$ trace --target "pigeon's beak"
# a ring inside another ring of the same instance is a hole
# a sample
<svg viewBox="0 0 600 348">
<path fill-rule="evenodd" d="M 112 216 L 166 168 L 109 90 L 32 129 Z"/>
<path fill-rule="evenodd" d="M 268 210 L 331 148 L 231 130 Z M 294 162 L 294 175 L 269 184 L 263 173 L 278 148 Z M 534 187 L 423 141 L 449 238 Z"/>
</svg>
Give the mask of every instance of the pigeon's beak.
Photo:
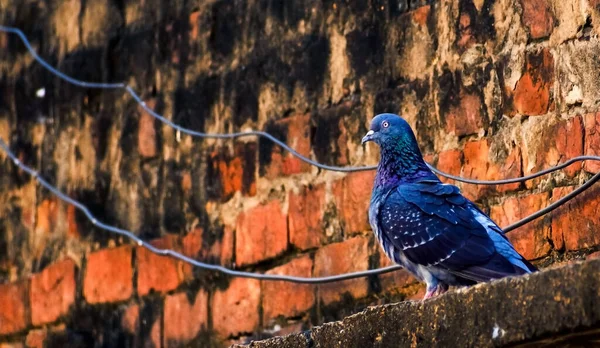
<svg viewBox="0 0 600 348">
<path fill-rule="evenodd" d="M 362 139 L 361 144 L 363 144 L 365 143 L 373 140 L 373 137 L 375 133 L 373 130 L 369 130 L 366 134 Z"/>
</svg>

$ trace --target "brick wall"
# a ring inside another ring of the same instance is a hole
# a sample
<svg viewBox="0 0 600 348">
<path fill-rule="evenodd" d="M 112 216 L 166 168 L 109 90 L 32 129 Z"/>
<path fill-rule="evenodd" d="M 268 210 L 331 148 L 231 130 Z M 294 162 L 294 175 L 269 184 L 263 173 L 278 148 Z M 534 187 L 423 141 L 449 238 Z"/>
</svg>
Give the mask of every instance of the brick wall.
<svg viewBox="0 0 600 348">
<path fill-rule="evenodd" d="M 479 179 L 497 179 L 526 175 L 581 154 L 600 154 L 600 40 L 600 3 L 596 1 L 489 0 L 405 1 L 187 1 L 103 1 L 57 0 L 51 4 L 13 1 L 0 5 L 0 23 L 21 27 L 44 58 L 74 77 L 97 81 L 128 81 L 141 94 L 146 103 L 179 124 L 198 131 L 223 132 L 256 129 L 268 131 L 304 155 L 335 166 L 376 164 L 377 148 L 359 145 L 371 117 L 383 111 L 402 114 L 414 128 L 427 160 L 448 173 Z M 321 171 L 309 166 L 265 140 L 246 138 L 233 141 L 203 140 L 182 135 L 156 121 L 122 92 L 79 88 L 60 81 L 34 63 L 16 37 L 0 33 L 0 133 L 23 162 L 37 169 L 49 181 L 85 204 L 103 221 L 132 231 L 157 246 L 175 249 L 192 258 L 242 270 L 303 276 L 324 276 L 390 265 L 371 235 L 366 214 L 374 172 L 344 174 Z M 0 155 L 0 347 L 81 345 L 216 346 L 300 330 L 354 313 L 368 305 L 421 297 L 424 289 L 404 271 L 374 277 L 316 286 L 233 278 L 192 268 L 179 261 L 156 255 L 93 226 L 80 212 L 58 200 Z M 542 268 L 590 256 L 600 249 L 599 192 L 595 188 L 553 213 L 508 234 L 518 250 Z M 525 183 L 493 187 L 458 184 L 464 192 L 504 226 L 562 197 L 600 168 L 599 164 L 587 163 Z M 45 88 L 46 98 L 35 97 L 39 88 Z"/>
</svg>

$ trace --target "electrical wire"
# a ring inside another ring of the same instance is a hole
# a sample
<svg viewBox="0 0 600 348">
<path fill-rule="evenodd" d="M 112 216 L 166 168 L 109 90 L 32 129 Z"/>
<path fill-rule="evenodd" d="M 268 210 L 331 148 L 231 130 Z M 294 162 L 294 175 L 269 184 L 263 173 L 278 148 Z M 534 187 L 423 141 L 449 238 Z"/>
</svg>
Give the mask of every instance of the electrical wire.
<svg viewBox="0 0 600 348">
<path fill-rule="evenodd" d="M 16 34 L 24 44 L 29 52 L 34 58 L 38 62 L 51 73 L 64 80 L 77 86 L 95 89 L 124 89 L 145 111 L 158 120 L 182 133 L 195 137 L 217 139 L 231 139 L 248 136 L 254 136 L 266 138 L 284 149 L 294 156 L 307 163 L 320 169 L 339 172 L 354 172 L 375 170 L 378 166 L 346 167 L 333 166 L 320 163 L 309 158 L 299 153 L 294 149 L 272 135 L 263 131 L 253 131 L 229 133 L 225 134 L 217 133 L 207 133 L 195 131 L 181 126 L 173 122 L 149 107 L 133 89 L 132 87 L 124 83 L 100 83 L 84 81 L 76 79 L 65 74 L 53 67 L 38 55 L 31 45 L 25 34 L 21 30 L 17 28 L 0 25 L 0 31 Z M 586 160 L 596 160 L 591 156 L 579 156 L 557 166 L 520 178 L 515 178 L 495 180 L 479 180 L 460 177 L 443 172 L 429 164 L 428 165 L 433 172 L 441 176 L 461 182 L 480 185 L 499 185 L 520 182 L 544 175 L 551 172 L 561 169 L 577 161 Z"/>
<path fill-rule="evenodd" d="M 156 254 L 164 256 L 170 256 L 200 268 L 212 271 L 217 271 L 232 276 L 261 280 L 280 281 L 285 281 L 308 284 L 320 284 L 386 273 L 401 269 L 401 266 L 391 266 L 383 268 L 323 277 L 308 278 L 283 275 L 254 273 L 229 269 L 223 266 L 205 263 L 194 259 L 170 249 L 164 249 L 158 248 L 140 238 L 130 231 L 106 224 L 98 220 L 89 210 L 85 205 L 65 194 L 57 188 L 46 181 L 38 172 L 27 166 L 21 161 L 17 157 L 8 147 L 0 136 L 0 147 L 8 156 L 12 160 L 14 164 L 34 178 L 38 182 L 61 200 L 72 205 L 82 212 L 93 225 L 103 230 L 123 236 L 131 240 L 139 246 L 147 249 Z"/>
<path fill-rule="evenodd" d="M 170 249 L 162 249 L 154 246 L 138 237 L 130 231 L 106 224 L 97 219 L 84 204 L 68 196 L 40 176 L 38 172 L 22 163 L 10 150 L 2 138 L 0 138 L 0 146 L 16 165 L 31 176 L 44 187 L 56 195 L 59 199 L 74 206 L 84 214 L 95 227 L 124 236 L 135 242 L 138 246 L 143 247 L 159 255 L 170 256 L 190 264 L 207 270 L 221 272 L 228 275 L 261 280 L 285 281 L 308 284 L 320 284 L 386 273 L 401 269 L 399 265 L 332 276 L 310 278 L 281 275 L 265 274 L 232 270 L 222 266 L 201 262 Z M 70 77 L 53 67 L 38 55 L 23 32 L 19 28 L 0 26 L 0 31 L 17 34 L 31 55 L 45 68 L 58 77 L 70 83 L 81 87 L 97 89 L 123 89 L 152 116 L 182 133 L 201 138 L 230 139 L 246 136 L 252 136 L 263 137 L 273 142 L 303 161 L 321 169 L 342 172 L 353 172 L 373 170 L 378 166 L 348 167 L 341 167 L 322 164 L 302 155 L 283 142 L 266 132 L 260 131 L 239 132 L 226 134 L 214 133 L 205 133 L 191 130 L 176 124 L 148 107 L 138 94 L 128 85 L 124 83 L 100 83 L 83 81 Z M 461 182 L 482 185 L 499 185 L 526 181 L 566 167 L 578 161 L 591 160 L 600 160 L 600 156 L 579 156 L 566 162 L 530 175 L 518 178 L 494 180 L 480 180 L 464 178 L 445 173 L 430 165 L 431 170 L 437 174 Z M 554 210 L 569 201 L 592 185 L 600 179 L 600 172 L 581 186 L 564 197 L 545 208 L 531 215 L 504 228 L 505 233 L 511 231 Z"/>
<path fill-rule="evenodd" d="M 130 231 L 106 224 L 97 219 L 84 204 L 68 196 L 40 176 L 38 172 L 27 166 L 9 149 L 4 141 L 0 136 L 0 147 L 18 167 L 30 175 L 44 187 L 50 191 L 63 201 L 74 206 L 84 214 L 94 226 L 107 231 L 121 235 L 130 239 L 139 246 L 159 255 L 170 256 L 203 269 L 220 272 L 232 276 L 261 280 L 278 281 L 285 281 L 306 284 L 321 284 L 362 277 L 378 275 L 398 270 L 403 267 L 395 265 L 382 268 L 323 277 L 300 277 L 285 275 L 266 274 L 234 270 L 218 265 L 201 262 L 170 249 L 164 249 L 158 248 L 143 240 Z M 600 179 L 600 173 L 598 173 L 578 188 L 559 200 L 545 208 L 503 229 L 505 233 L 513 230 L 541 216 L 554 210 L 569 201 L 592 185 Z M 597 160 L 600 160 L 598 156 L 590 156 Z"/>
</svg>

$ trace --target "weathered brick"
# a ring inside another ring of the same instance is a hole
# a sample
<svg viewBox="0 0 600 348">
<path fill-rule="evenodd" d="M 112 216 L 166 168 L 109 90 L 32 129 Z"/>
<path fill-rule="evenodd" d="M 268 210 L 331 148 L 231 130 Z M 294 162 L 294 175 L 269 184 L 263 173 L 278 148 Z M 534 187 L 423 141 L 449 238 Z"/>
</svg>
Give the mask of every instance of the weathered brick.
<svg viewBox="0 0 600 348">
<path fill-rule="evenodd" d="M 30 299 L 32 322 L 36 326 L 53 322 L 69 312 L 70 307 L 74 304 L 76 295 L 75 264 L 70 258 L 51 265 L 38 274 L 34 275 L 31 279 L 30 294 Z"/>
<path fill-rule="evenodd" d="M 241 213 L 238 218 L 236 230 L 236 261 L 238 265 L 245 265 L 254 263 L 274 257 L 287 249 L 287 222 L 286 217 L 282 211 L 279 201 L 275 200 L 264 205 L 260 205 L 249 210 Z"/>
<path fill-rule="evenodd" d="M 523 9 L 522 17 L 523 23 L 528 29 L 531 39 L 538 39 L 548 37 L 553 31 L 555 19 L 551 7 L 551 2 L 544 0 L 521 0 L 521 2 Z"/>
<path fill-rule="evenodd" d="M 67 233 L 69 237 L 76 238 L 80 237 L 80 233 L 78 224 L 76 218 L 76 210 L 75 206 L 71 205 L 68 205 L 67 208 Z"/>
<path fill-rule="evenodd" d="M 212 152 L 208 159 L 210 172 L 206 179 L 208 184 L 212 187 L 220 187 L 220 192 L 213 192 L 214 198 L 218 198 L 222 200 L 227 200 L 236 192 L 241 191 L 244 195 L 251 196 L 256 194 L 255 170 L 256 166 L 255 162 L 256 154 L 256 143 L 252 142 L 247 143 L 235 142 L 233 156 L 228 147 L 222 147 Z M 215 176 L 219 177 L 219 185 L 214 184 Z"/>
<path fill-rule="evenodd" d="M 139 295 L 143 296 L 148 294 L 152 291 L 165 292 L 175 289 L 185 280 L 184 266 L 180 261 L 168 256 L 161 256 L 154 253 L 143 247 L 136 247 L 137 275 L 137 288 Z M 155 240 L 150 243 L 157 247 L 163 249 L 171 249 L 175 250 L 179 249 L 178 242 L 175 236 L 168 236 Z"/>
<path fill-rule="evenodd" d="M 45 342 L 47 335 L 47 330 L 38 329 L 36 330 L 30 330 L 27 335 L 25 342 L 25 346 L 28 348 L 44 348 L 45 346 Z"/>
<path fill-rule="evenodd" d="M 410 15 L 413 21 L 418 24 L 418 25 L 423 26 L 427 25 L 427 20 L 431 11 L 430 12 L 431 6 L 429 5 L 425 5 L 427 6 L 422 6 L 410 12 Z"/>
<path fill-rule="evenodd" d="M 135 303 L 128 306 L 121 312 L 120 317 L 121 321 L 120 325 L 123 332 L 129 335 L 132 339 L 127 341 L 127 345 L 139 347 L 138 346 L 161 347 L 161 327 L 163 311 L 163 306 L 159 306 L 157 301 L 149 301 L 140 305 Z"/>
<path fill-rule="evenodd" d="M 552 240 L 556 249 L 577 250 L 588 248 L 600 245 L 600 223 L 598 219 L 600 215 L 600 201 L 597 188 L 591 188 L 572 200 L 551 213 L 552 223 Z M 555 201 L 563 197 L 572 191 L 574 187 L 561 187 L 553 189 L 552 196 L 552 200 Z"/>
<path fill-rule="evenodd" d="M 21 348 L 25 347 L 23 343 L 20 341 L 14 341 L 10 342 L 4 342 L 0 343 L 0 348 Z"/>
<path fill-rule="evenodd" d="M 26 329 L 29 324 L 30 320 L 28 316 L 27 304 L 27 298 L 29 283 L 26 281 L 20 281 L 20 282 L 8 284 L 0 285 L 0 335 L 4 335 L 16 333 Z"/>
<path fill-rule="evenodd" d="M 585 146 L 584 155 L 593 155 L 597 156 L 600 155 L 600 113 L 595 113 L 593 114 L 586 114 L 584 118 L 585 128 Z M 600 161 L 586 161 L 584 164 L 584 170 L 595 173 L 600 172 Z"/>
<path fill-rule="evenodd" d="M 205 260 L 211 262 L 217 262 L 222 265 L 228 265 L 232 264 L 233 250 L 234 229 L 226 224 L 223 228 L 223 233 L 222 237 L 211 244 L 204 242 L 204 236 L 203 229 L 199 227 L 193 229 L 182 238 L 183 250 L 183 254 L 189 257 L 199 260 Z"/>
<path fill-rule="evenodd" d="M 138 149 L 140 156 L 148 158 L 157 156 L 157 136 L 155 126 L 156 119 L 147 112 L 142 106 L 138 106 L 138 111 L 140 115 L 138 123 Z M 145 102 L 147 107 L 151 109 L 154 109 L 156 105 L 156 98 L 151 98 Z"/>
<path fill-rule="evenodd" d="M 276 121 L 274 126 L 282 130 L 286 135 L 286 144 L 305 157 L 310 157 L 311 148 L 310 133 L 310 113 L 287 117 Z M 281 175 L 290 175 L 309 171 L 311 166 L 289 153 L 283 151 L 280 147 L 276 146 L 272 148 L 271 159 L 265 174 L 267 178 L 274 178 Z"/>
<path fill-rule="evenodd" d="M 121 301 L 130 298 L 133 294 L 132 248 L 128 246 L 101 250 L 88 254 L 83 285 L 83 295 L 88 303 L 99 303 Z"/>
<path fill-rule="evenodd" d="M 57 200 L 53 198 L 43 200 L 37 208 L 36 221 L 35 229 L 37 233 L 42 233 L 47 234 L 53 232 L 58 220 L 59 206 Z"/>
<path fill-rule="evenodd" d="M 206 330 L 208 326 L 208 295 L 206 291 L 201 289 L 192 300 L 186 293 L 177 293 L 166 297 L 164 307 L 164 345 L 168 347 L 183 344 L 195 338 L 202 330 Z M 218 307 L 214 311 L 221 311 Z"/>
<path fill-rule="evenodd" d="M 236 336 L 242 333 L 251 333 L 256 329 L 259 323 L 259 316 L 258 311 L 261 295 L 260 281 L 252 279 L 240 278 L 234 278 L 227 289 L 223 290 L 219 290 L 214 293 L 211 303 L 213 328 L 216 333 L 223 337 Z"/>
<path fill-rule="evenodd" d="M 368 238 L 360 236 L 355 237 L 341 242 L 328 245 L 318 250 L 315 256 L 313 275 L 317 277 L 334 275 L 364 270 L 368 269 L 369 254 L 368 245 Z M 363 278 L 349 280 L 320 285 L 318 286 L 318 296 L 325 305 L 342 300 L 343 293 L 348 293 L 355 298 L 360 298 L 366 296 L 368 291 L 368 284 L 367 279 Z"/>
<path fill-rule="evenodd" d="M 23 343 L 20 341 L 14 341 L 10 342 L 4 342 L 0 343 L 0 348 L 21 348 L 25 347 Z"/>
<path fill-rule="evenodd" d="M 320 185 L 313 187 L 303 187 L 300 193 L 289 192 L 289 206 L 288 215 L 289 223 L 290 243 L 295 246 L 303 250 L 316 247 L 320 245 L 324 236 L 324 230 L 322 223 L 325 206 L 325 189 L 324 185 Z"/>
<path fill-rule="evenodd" d="M 375 175 L 375 171 L 365 171 L 363 172 L 351 173 L 340 181 L 334 182 L 333 189 L 336 205 L 344 223 L 344 232 L 348 235 L 359 233 L 370 229 L 368 222 L 368 209 Z"/>
<path fill-rule="evenodd" d="M 263 323 L 267 323 L 268 321 L 281 315 L 287 317 L 291 317 L 296 316 L 306 311 L 312 307 L 314 303 L 314 286 L 305 284 L 296 284 L 288 282 L 274 281 L 263 281 L 262 287 L 263 301 Z M 306 255 L 295 259 L 281 266 L 269 270 L 266 274 L 274 274 L 307 277 L 311 277 L 313 263 L 310 256 Z"/>
<path fill-rule="evenodd" d="M 201 12 L 199 11 L 193 11 L 189 16 L 189 25 L 190 31 L 189 38 L 190 42 L 193 42 L 198 39 L 198 38 L 200 31 L 200 18 Z"/>
<path fill-rule="evenodd" d="M 554 82 L 554 61 L 551 52 L 547 49 L 542 49 L 541 51 L 528 53 L 526 57 L 526 66 L 523 74 L 517 83 L 514 92 L 514 97 L 513 101 L 515 109 L 519 114 L 530 115 L 542 115 L 547 113 L 552 102 L 551 90 Z"/>
<path fill-rule="evenodd" d="M 473 31 L 472 20 L 471 16 L 466 12 L 460 14 L 459 18 L 458 27 L 458 33 L 457 45 L 459 49 L 463 50 L 473 45 L 476 41 L 475 35 Z"/>
<path fill-rule="evenodd" d="M 6 50 L 8 46 L 8 33 L 0 33 L 0 48 L 4 50 Z"/>
<path fill-rule="evenodd" d="M 488 139 L 466 142 L 463 150 L 464 158 L 464 164 L 462 172 L 462 176 L 470 179 L 491 180 L 497 180 L 503 178 L 511 178 L 521 176 L 521 153 L 518 147 L 510 149 L 508 155 L 500 164 L 490 159 L 494 157 L 490 154 L 490 144 Z M 504 185 L 462 185 L 462 191 L 464 195 L 471 199 L 476 200 L 491 192 L 505 192 L 515 190 L 519 187 L 518 183 Z"/>
<path fill-rule="evenodd" d="M 527 259 L 536 259 L 544 256 L 548 254 L 552 247 L 548 241 L 550 236 L 550 223 L 543 218 L 540 218 L 521 227 L 515 230 L 508 232 L 507 236 L 514 246 L 517 251 Z M 549 204 L 549 193 L 539 193 L 521 197 L 512 197 L 505 200 L 502 204 L 491 207 L 490 216 L 499 226 L 503 228 L 545 207 Z"/>
<path fill-rule="evenodd" d="M 438 156 L 437 169 L 441 170 L 441 171 L 451 175 L 460 176 L 461 169 L 463 160 L 463 153 L 459 150 L 453 149 L 440 152 Z M 439 178 L 444 182 L 453 182 L 453 180 L 443 177 Z"/>
<path fill-rule="evenodd" d="M 539 134 L 535 137 L 525 141 L 525 145 L 528 155 L 523 157 L 523 166 L 525 174 L 530 174 L 564 162 L 572 158 L 583 154 L 583 143 L 584 129 L 581 116 L 576 116 L 567 120 L 562 120 L 550 126 L 544 127 Z M 582 167 L 581 162 L 572 165 L 562 170 L 568 177 L 573 177 Z M 542 179 L 536 179 L 526 182 L 527 187 L 534 187 Z M 530 163 L 531 158 L 535 160 L 535 163 Z"/>
<path fill-rule="evenodd" d="M 461 136 L 478 133 L 483 128 L 482 104 L 481 97 L 476 94 L 468 94 L 461 90 L 459 97 L 460 99 L 457 105 L 451 106 L 445 116 L 446 124 L 446 132 L 453 133 L 457 136 Z"/>
<path fill-rule="evenodd" d="M 138 304 L 134 304 L 127 307 L 123 313 L 121 320 L 121 325 L 125 331 L 132 335 L 136 335 L 138 331 L 139 327 L 139 323 L 140 307 Z"/>
</svg>

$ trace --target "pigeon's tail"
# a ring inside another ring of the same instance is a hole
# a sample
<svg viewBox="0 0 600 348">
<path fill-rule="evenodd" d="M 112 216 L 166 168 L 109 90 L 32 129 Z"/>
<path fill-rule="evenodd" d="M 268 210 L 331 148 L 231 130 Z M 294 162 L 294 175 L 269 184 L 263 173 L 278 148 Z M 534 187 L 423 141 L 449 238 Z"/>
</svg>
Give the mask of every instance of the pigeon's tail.
<svg viewBox="0 0 600 348">
<path fill-rule="evenodd" d="M 509 276 L 516 276 L 531 273 L 538 270 L 526 260 L 523 257 L 517 265 L 516 265 L 500 254 L 495 254 L 486 264 L 468 267 L 462 270 L 452 272 L 458 277 L 463 279 L 466 285 L 473 282 L 485 282 Z"/>
</svg>

